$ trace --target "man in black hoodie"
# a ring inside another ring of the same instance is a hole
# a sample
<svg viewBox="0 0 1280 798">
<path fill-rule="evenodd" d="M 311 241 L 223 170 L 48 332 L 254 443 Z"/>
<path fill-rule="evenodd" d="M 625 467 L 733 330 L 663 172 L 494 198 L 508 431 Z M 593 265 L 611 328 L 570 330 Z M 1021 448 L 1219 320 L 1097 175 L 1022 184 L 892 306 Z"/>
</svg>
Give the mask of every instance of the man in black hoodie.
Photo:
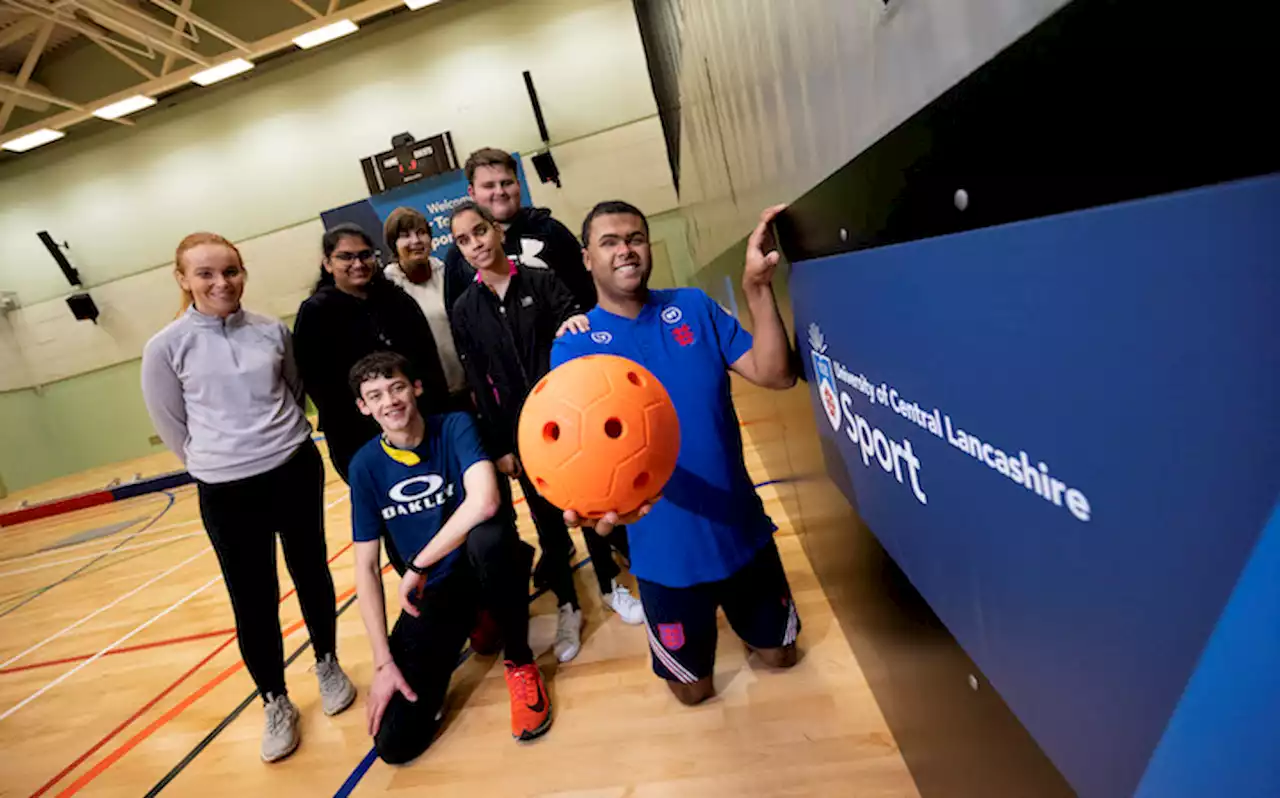
<svg viewBox="0 0 1280 798">
<path fill-rule="evenodd" d="M 595 286 L 583 263 L 581 243 L 567 227 L 552 217 L 548 208 L 523 207 L 515 159 L 506 150 L 483 148 L 471 153 L 464 166 L 469 185 L 468 194 L 477 203 L 487 209 L 503 227 L 505 252 L 526 267 L 552 270 L 568 288 L 584 311 L 596 305 Z M 474 278 L 475 271 L 454 245 L 445 254 L 446 273 L 450 275 L 447 301 L 450 309 Z"/>
</svg>

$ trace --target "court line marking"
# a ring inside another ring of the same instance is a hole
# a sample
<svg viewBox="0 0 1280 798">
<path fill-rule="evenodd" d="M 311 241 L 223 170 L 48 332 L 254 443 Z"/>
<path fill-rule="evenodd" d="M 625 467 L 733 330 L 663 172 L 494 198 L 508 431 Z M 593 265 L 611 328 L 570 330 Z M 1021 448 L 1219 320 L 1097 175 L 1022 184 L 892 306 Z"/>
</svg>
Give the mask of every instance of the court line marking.
<svg viewBox="0 0 1280 798">
<path fill-rule="evenodd" d="M 29 559 L 63 553 L 79 547 L 102 544 L 103 540 L 87 540 L 81 542 L 42 550 L 21 555 L 0 558 L 0 565 Z M 148 530 L 150 535 L 195 524 L 202 524 L 201 519 L 197 518 L 186 521 L 176 522 Z M 346 487 L 341 482 L 326 483 L 325 493 L 331 492 L 334 487 Z M 165 539 L 170 542 L 191 535 L 203 533 L 203 528 L 197 532 Z M 194 491 L 187 491 L 185 495 L 177 496 L 177 502 L 195 495 Z M 12 571 L 8 572 L 0 572 L 0 577 L 12 574 L 23 573 L 27 571 Z M 172 491 L 176 494 L 194 486 L 183 486 Z M 138 546 L 159 545 L 161 541 L 152 541 Z M 134 499 L 146 498 L 155 494 L 145 494 Z M 326 511 L 337 503 L 336 500 L 326 507 Z M 81 558 L 86 558 L 94 556 L 89 553 Z M 64 560 L 60 562 L 71 562 L 76 560 Z"/>
<path fill-rule="evenodd" d="M 54 545 L 24 554 L 0 557 L 0 564 L 5 564 L 45 556 L 62 553 L 86 546 L 101 545 L 112 542 L 109 539 L 126 531 L 122 529 L 111 535 L 83 540 L 61 546 Z M 126 509 L 129 503 L 146 499 L 155 498 L 158 494 L 148 494 L 108 505 L 104 505 L 87 509 L 100 510 L 109 508 L 117 511 Z M 181 522 L 151 529 L 153 533 L 184 525 L 192 522 Z M 4 528 L 13 531 L 20 527 Z M 57 525 L 49 525 L 54 526 L 65 524 L 65 519 Z M 39 534 L 53 530 L 40 530 Z M 175 501 L 184 498 L 175 496 Z M 93 519 L 80 519 L 86 521 Z"/>
<path fill-rule="evenodd" d="M 166 491 L 164 495 L 168 498 L 168 503 L 159 513 L 140 529 L 127 537 L 111 549 L 103 552 L 94 559 L 54 582 L 38 590 L 31 595 L 0 613 L 0 618 L 7 616 L 58 586 L 72 579 L 101 559 L 106 557 L 114 551 L 149 529 L 173 507 L 176 501 L 175 495 Z M 1 721 L 4 716 L 0 716 Z"/>
<path fill-rule="evenodd" d="M 205 547 L 202 551 L 198 552 L 185 560 L 153 577 L 120 596 L 114 600 L 53 634 L 0 664 L 0 672 L 51 642 L 61 637 L 101 614 L 109 610 L 148 587 L 169 576 L 210 551 L 210 547 Z"/>
<path fill-rule="evenodd" d="M 94 558 L 100 554 L 139 550 L 150 547 L 154 547 L 205 534 L 204 527 L 191 532 L 165 538 L 148 540 L 134 545 L 122 545 L 107 552 L 99 552 L 91 553 L 50 563 L 44 563 L 17 570 L 0 572 L 0 577 L 23 574 L 60 565 Z M 165 529 L 170 529 L 188 525 L 201 523 L 200 519 L 193 520 L 151 530 L 152 533 Z M 326 506 L 325 511 L 329 510 L 339 502 L 341 498 Z M 23 594 L 16 594 L 2 601 L 12 600 Z M 136 535 L 142 535 L 139 531 Z M 53 551 L 62 551 L 58 549 Z"/>
<path fill-rule="evenodd" d="M 152 547 L 204 534 L 203 528 L 192 532 L 166 538 L 154 539 L 131 546 L 122 546 L 106 552 L 95 552 L 57 561 L 43 563 L 16 570 L 0 572 L 0 578 L 24 574 L 94 558 L 104 554 L 136 550 Z"/>
<path fill-rule="evenodd" d="M 76 543 L 9 557 L 0 557 L 0 564 L 13 562 L 60 553 L 80 547 L 101 544 L 103 540 L 87 540 Z M 194 524 L 201 524 L 199 518 L 166 525 L 148 530 L 153 534 Z M 183 485 L 166 492 L 171 492 L 175 494 L 183 494 L 176 497 L 179 501 L 196 495 L 194 485 Z M 116 504 L 122 505 L 127 502 L 150 497 L 157 494 L 151 493 L 132 497 L 123 501 L 88 509 L 104 509 Z M 324 493 L 330 493 L 335 487 L 346 488 L 345 484 L 337 480 L 325 483 Z M 41 521 L 50 519 L 37 519 Z"/>
<path fill-rule="evenodd" d="M 377 758 L 376 748 L 371 747 L 369 751 L 334 794 L 334 798 L 347 798 L 372 766 Z"/>
<path fill-rule="evenodd" d="M 36 798 L 44 794 L 152 708 L 234 642 L 238 635 L 233 633 L 202 659 L 73 761 L 66 766 L 29 797 Z M 118 748 L 58 795 L 73 795 L 129 751 Z M 352 547 L 354 543 L 348 543 L 327 560 L 330 564 Z M 149 731 L 144 728 L 145 735 L 139 742 L 169 721 L 165 720 Z M 292 589 L 280 598 L 281 603 L 296 591 Z M 298 621 L 291 628 L 295 630 L 306 621 Z"/>
<path fill-rule="evenodd" d="M 238 660 L 218 674 L 100 760 L 65 789 L 58 793 L 57 798 L 69 797 L 77 793 L 141 743 L 227 679 L 245 667 L 242 659 Z M 233 634 L 213 652 L 113 730 L 33 794 L 30 798 L 38 798 L 156 704 L 165 696 L 206 664 L 217 654 L 236 639 Z M 287 637 L 305 624 L 305 619 L 299 619 L 282 632 L 282 637 Z M 350 542 L 329 559 L 330 564 L 354 545 Z M 355 594 L 354 585 L 337 597 L 340 602 Z M 326 506 L 326 511 L 350 495 L 345 494 Z M 590 557 L 586 557 L 575 566 L 574 571 L 591 561 Z M 544 588 L 531 596 L 531 602 L 548 591 Z M 296 586 L 281 597 L 281 602 L 296 592 Z M 392 568 L 389 562 L 381 571 L 385 574 Z"/>
<path fill-rule="evenodd" d="M 77 578 L 82 579 L 140 558 L 146 557 L 162 550 L 173 544 L 173 542 L 169 542 L 149 549 L 132 550 L 121 553 L 110 559 L 104 559 L 91 564 L 90 567 L 80 572 Z M 16 592 L 0 600 L 0 605 L 19 600 L 35 593 L 39 588 L 20 592 Z M 124 573 L 129 574 L 135 573 L 146 576 L 146 572 L 134 569 Z"/>
<path fill-rule="evenodd" d="M 227 679 L 245 667 L 243 660 L 239 659 L 202 685 L 130 738 L 118 746 L 58 794 L 57 798 L 74 795 L 90 783 L 141 743 Z M 159 696 L 142 709 L 66 768 L 52 781 L 31 797 L 35 798 L 84 761 L 124 728 L 158 701 Z M 299 619 L 282 631 L 282 637 L 287 637 L 305 625 L 305 619 Z M 195 672 L 199 668 L 192 668 L 165 690 L 166 694 Z M 342 593 L 336 600 L 343 601 L 352 596 L 356 589 L 352 587 Z M 348 542 L 330 561 L 335 560 L 354 545 Z M 226 647 L 237 638 L 234 634 L 220 645 L 218 651 Z M 206 663 L 212 658 L 211 654 L 201 664 Z M 389 563 L 384 569 L 384 573 L 391 568 Z M 281 600 L 295 592 L 291 590 Z"/>
<path fill-rule="evenodd" d="M 333 798 L 347 798 L 372 766 L 376 760 L 376 747 L 372 747 L 369 751 L 353 770 L 335 793 Z M 461 654 L 459 660 L 454 669 L 455 671 L 464 664 L 473 652 L 468 643 Z M 539 598 L 549 592 L 550 588 L 541 588 L 529 596 L 530 605 Z M 592 561 L 588 555 L 570 568 L 572 572 L 576 572 Z M 609 610 L 605 610 L 607 618 Z"/>
<path fill-rule="evenodd" d="M 214 631 L 199 633 L 117 648 L 107 653 L 107 656 L 129 653 L 222 636 L 234 633 L 235 629 L 220 629 Z M 0 674 L 15 673 L 81 661 L 89 658 L 92 654 L 81 654 L 52 660 L 48 660 L 7 668 L 0 667 Z"/>
<path fill-rule="evenodd" d="M 168 607 L 104 648 L 84 662 L 55 679 L 0 715 L 0 723 L 33 701 L 90 665 L 109 652 L 168 615 L 222 579 L 220 574 L 172 604 Z"/>
<path fill-rule="evenodd" d="M 0 564 L 7 564 L 35 558 L 66 553 L 85 546 L 100 545 L 106 542 L 102 539 L 93 539 L 56 547 L 43 549 L 25 554 L 0 558 Z M 148 530 L 153 534 L 195 524 L 201 523 L 199 518 L 187 521 L 170 524 Z M 180 502 L 184 497 L 178 497 Z"/>
<path fill-rule="evenodd" d="M 112 739 L 162 700 L 185 680 L 207 664 L 235 641 L 236 637 L 232 635 L 167 687 L 118 725 L 102 739 L 71 763 L 66 766 L 56 775 L 33 793 L 29 798 L 39 798 Z"/>
<path fill-rule="evenodd" d="M 146 727 L 124 742 L 58 794 L 56 798 L 68 798 L 81 790 L 137 746 L 204 696 L 244 667 L 244 660 L 239 660 L 226 668 Z M 156 794 L 184 769 L 207 745 L 249 705 L 257 694 L 256 689 L 192 752 L 177 767 L 164 777 L 148 795 Z M 158 696 L 132 718 L 93 747 L 32 796 L 36 798 L 90 756 L 112 737 L 158 701 Z M 346 601 L 339 614 L 354 602 L 355 586 L 337 596 L 337 601 Z M 300 618 L 283 631 L 282 637 L 288 637 L 304 626 L 305 620 Z M 167 689 L 166 694 L 196 670 L 192 669 Z M 530 603 L 549 591 L 545 588 L 534 593 L 530 598 Z M 574 572 L 590 562 L 589 556 L 573 566 Z M 349 543 L 329 561 L 331 561 L 352 547 L 354 543 Z M 393 567 L 388 563 L 381 569 L 384 576 Z M 465 661 L 470 649 L 462 653 L 459 664 Z M 294 659 L 305 649 L 305 645 L 292 655 Z M 222 644 L 219 650 L 229 644 L 229 640 Z"/>
<path fill-rule="evenodd" d="M 371 747 L 369 751 L 353 770 L 335 793 L 333 798 L 348 798 L 355 788 L 370 769 L 376 760 L 376 748 Z M 784 478 L 764 480 L 753 485 L 753 490 L 768 486 L 788 483 L 794 480 L 793 476 Z M 547 592 L 549 588 L 543 588 L 533 594 L 530 598 L 531 603 Z M 574 572 L 592 560 L 589 556 L 573 567 Z M 459 667 L 466 659 L 470 651 L 469 647 L 458 663 Z"/>
<path fill-rule="evenodd" d="M 17 661 L 40 648 L 74 629 L 130 597 L 146 587 L 151 585 L 211 550 L 211 546 L 206 546 L 203 550 L 165 572 L 163 572 L 87 616 L 73 623 L 60 631 L 0 664 L 0 672 Z M 325 505 L 326 513 L 346 498 L 345 494 Z M 281 597 L 281 602 L 293 594 L 292 590 Z M 333 561 L 338 555 L 334 555 Z"/>
<path fill-rule="evenodd" d="M 185 768 L 192 761 L 210 745 L 222 731 L 237 719 L 259 694 L 256 689 L 225 717 L 173 768 L 167 773 L 145 794 L 144 798 L 152 798 L 157 795 L 177 777 Z M 312 646 L 310 637 L 293 651 L 285 661 L 286 669 L 306 650 Z M 340 617 L 356 600 L 356 596 L 350 596 L 336 611 L 335 616 Z"/>
</svg>

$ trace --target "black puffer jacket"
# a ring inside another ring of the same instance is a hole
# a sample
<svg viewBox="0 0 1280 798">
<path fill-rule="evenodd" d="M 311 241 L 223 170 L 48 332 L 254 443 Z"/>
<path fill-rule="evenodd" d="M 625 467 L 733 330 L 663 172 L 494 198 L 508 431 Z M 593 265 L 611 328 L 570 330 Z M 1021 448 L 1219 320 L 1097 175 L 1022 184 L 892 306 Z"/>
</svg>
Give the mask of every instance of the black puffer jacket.
<svg viewBox="0 0 1280 798">
<path fill-rule="evenodd" d="M 366 300 L 345 293 L 331 285 L 322 286 L 301 304 L 295 321 L 294 336 L 295 354 L 304 389 L 318 409 L 320 429 L 325 433 L 331 460 L 345 481 L 348 465 L 357 450 L 381 431 L 376 422 L 359 411 L 348 383 L 348 373 L 359 359 L 375 351 L 394 351 L 406 357 L 417 371 L 425 390 L 419 404 L 427 413 L 444 408 L 450 396 L 429 324 L 416 302 L 396 286 L 380 276 L 370 284 Z"/>
<path fill-rule="evenodd" d="M 582 311 L 578 302 L 556 275 L 548 270 L 526 268 L 521 265 L 511 278 L 505 297 L 501 299 L 485 283 L 473 282 L 455 304 L 451 320 L 456 344 L 479 410 L 481 435 L 495 459 L 516 451 L 516 430 L 523 403 L 536 382 L 550 370 L 550 353 L 557 329 L 569 317 Z"/>
<path fill-rule="evenodd" d="M 556 274 L 572 294 L 584 312 L 595 306 L 597 300 L 595 286 L 583 263 L 581 243 L 567 227 L 552 217 L 549 208 L 520 208 L 505 230 L 504 248 L 508 256 L 516 258 L 522 265 L 531 269 L 548 269 Z M 456 246 L 451 246 L 445 254 L 446 282 L 445 288 L 447 304 L 451 311 L 459 298 L 474 279 L 475 271 L 466 261 Z"/>
</svg>

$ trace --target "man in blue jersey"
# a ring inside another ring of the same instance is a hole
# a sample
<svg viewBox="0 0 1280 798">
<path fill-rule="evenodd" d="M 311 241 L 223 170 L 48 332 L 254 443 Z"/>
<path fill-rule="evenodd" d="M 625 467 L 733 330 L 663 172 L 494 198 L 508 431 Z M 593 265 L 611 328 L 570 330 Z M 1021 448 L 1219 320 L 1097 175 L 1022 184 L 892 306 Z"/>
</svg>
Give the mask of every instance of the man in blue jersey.
<svg viewBox="0 0 1280 798">
<path fill-rule="evenodd" d="M 404 356 L 381 351 L 362 358 L 351 370 L 350 383 L 360 410 L 378 422 L 383 434 L 363 446 L 352 459 L 349 471 L 356 559 L 356 587 L 362 619 L 371 644 L 376 671 L 367 704 L 368 729 L 380 757 L 389 763 L 403 763 L 423 753 L 438 730 L 450 677 L 481 605 L 491 612 L 504 641 L 513 738 L 528 741 L 546 732 L 552 722 L 550 700 L 528 644 L 528 580 L 532 549 L 518 539 L 514 526 L 495 515 L 500 507 L 497 476 L 468 413 L 422 416 L 416 403 L 423 389 Z M 386 532 L 407 562 L 399 590 L 400 616 L 388 636 L 378 543 Z"/>
<path fill-rule="evenodd" d="M 752 485 L 743 459 L 741 435 L 730 391 L 729 370 L 767 389 L 784 389 L 794 385 L 789 341 L 773 295 L 772 280 L 780 255 L 773 248 L 770 224 L 783 206 L 767 209 L 749 239 L 742 287 L 755 328 L 754 338 L 728 313 L 700 289 L 651 290 L 647 287 L 651 266 L 647 219 L 635 206 L 613 200 L 595 206 L 583 223 L 584 260 L 598 291 L 598 306 L 587 314 L 591 331 L 558 338 L 552 350 L 552 366 L 589 354 L 614 354 L 636 361 L 654 373 L 669 392 L 681 424 L 681 448 L 674 473 L 657 502 L 627 519 L 610 514 L 595 525 L 605 535 L 617 524 L 628 522 L 633 572 L 639 583 L 655 673 L 666 680 L 679 701 L 692 706 L 714 695 L 713 675 L 717 607 L 722 607 L 735 631 L 768 665 L 788 668 L 796 661 L 795 640 L 801 626 L 773 537 L 774 527 Z M 565 519 L 576 525 L 583 521 L 569 511 Z"/>
</svg>

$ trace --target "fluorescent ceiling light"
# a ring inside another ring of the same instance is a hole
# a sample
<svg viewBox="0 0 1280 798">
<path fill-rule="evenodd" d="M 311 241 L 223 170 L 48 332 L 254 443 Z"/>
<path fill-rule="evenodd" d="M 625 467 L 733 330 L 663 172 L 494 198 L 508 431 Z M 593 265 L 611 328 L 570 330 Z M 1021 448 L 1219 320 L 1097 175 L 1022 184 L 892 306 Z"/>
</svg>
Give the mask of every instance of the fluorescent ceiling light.
<svg viewBox="0 0 1280 798">
<path fill-rule="evenodd" d="M 142 95 L 135 95 L 93 111 L 93 115 L 101 119 L 110 120 L 116 119 L 156 105 L 157 101 L 153 98 Z"/>
<path fill-rule="evenodd" d="M 312 48 L 357 31 L 358 27 L 354 22 L 345 19 L 301 35 L 292 40 L 299 47 L 305 49 Z"/>
<path fill-rule="evenodd" d="M 6 142 L 1 145 L 4 149 L 14 152 L 25 152 L 45 144 L 55 141 L 64 137 L 65 133 L 61 131 L 45 128 Z"/>
<path fill-rule="evenodd" d="M 440 0 L 404 0 L 404 4 L 411 10 L 417 10 L 436 3 Z"/>
<path fill-rule="evenodd" d="M 207 86 L 245 72 L 253 68 L 254 64 L 242 58 L 237 58 L 198 73 L 192 76 L 191 81 L 202 86 Z"/>
</svg>

